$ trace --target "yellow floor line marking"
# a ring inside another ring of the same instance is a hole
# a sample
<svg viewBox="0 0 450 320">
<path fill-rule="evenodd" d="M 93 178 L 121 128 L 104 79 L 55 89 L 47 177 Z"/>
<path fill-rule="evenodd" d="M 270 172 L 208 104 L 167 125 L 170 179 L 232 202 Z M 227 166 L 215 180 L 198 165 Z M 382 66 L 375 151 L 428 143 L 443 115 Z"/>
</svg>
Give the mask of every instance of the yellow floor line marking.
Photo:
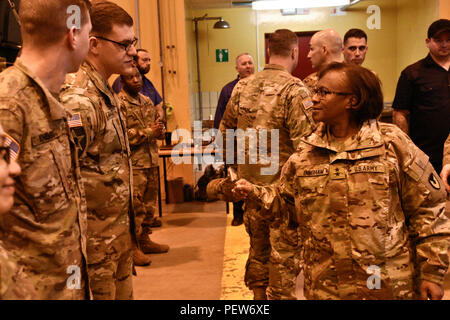
<svg viewBox="0 0 450 320">
<path fill-rule="evenodd" d="M 225 241 L 224 252 L 224 259 L 222 279 L 221 300 L 253 300 L 253 293 L 245 286 L 244 279 L 245 267 L 249 250 L 249 238 L 244 225 L 236 226 L 231 226 L 231 222 L 233 218 L 233 213 L 232 204 L 230 204 L 230 212 L 227 216 L 227 221 Z"/>
</svg>

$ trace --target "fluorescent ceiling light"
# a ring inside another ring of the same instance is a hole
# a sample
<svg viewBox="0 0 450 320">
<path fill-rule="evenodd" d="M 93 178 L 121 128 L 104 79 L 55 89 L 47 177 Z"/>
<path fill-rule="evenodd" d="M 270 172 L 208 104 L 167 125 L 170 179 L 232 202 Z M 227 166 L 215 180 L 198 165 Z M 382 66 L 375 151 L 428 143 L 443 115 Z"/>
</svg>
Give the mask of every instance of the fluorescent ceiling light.
<svg viewBox="0 0 450 320">
<path fill-rule="evenodd" d="M 262 1 L 252 1 L 252 10 L 275 10 L 280 9 L 303 8 L 326 7 L 336 7 L 348 5 L 350 4 L 350 0 L 266 0 Z"/>
</svg>

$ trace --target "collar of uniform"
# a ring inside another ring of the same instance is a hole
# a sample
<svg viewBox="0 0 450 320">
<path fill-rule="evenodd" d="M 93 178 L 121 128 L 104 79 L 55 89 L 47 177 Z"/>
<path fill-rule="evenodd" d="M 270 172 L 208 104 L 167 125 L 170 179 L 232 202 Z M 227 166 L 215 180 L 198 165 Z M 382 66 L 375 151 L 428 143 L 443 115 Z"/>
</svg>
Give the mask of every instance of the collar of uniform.
<svg viewBox="0 0 450 320">
<path fill-rule="evenodd" d="M 314 133 L 303 139 L 304 142 L 313 146 L 330 150 L 336 152 L 335 159 L 350 159 L 354 160 L 373 156 L 382 154 L 382 152 L 379 147 L 384 144 L 377 120 L 370 120 L 364 122 L 357 134 L 349 138 L 343 142 L 338 142 L 330 138 L 331 135 L 328 132 L 328 127 L 323 123 L 320 124 Z"/>
<path fill-rule="evenodd" d="M 130 95 L 123 87 L 122 89 L 119 95 L 120 95 L 125 98 L 128 102 L 134 105 L 141 105 L 143 104 L 142 101 L 141 93 L 138 93 L 138 98 L 135 98 Z"/>
<path fill-rule="evenodd" d="M 15 67 L 22 72 L 32 80 L 42 91 L 49 107 L 50 115 L 52 120 L 56 120 L 65 118 L 68 116 L 68 112 L 62 107 L 60 103 L 48 90 L 38 77 L 34 75 L 30 69 L 24 64 L 20 58 L 17 58 L 14 64 Z"/>
<path fill-rule="evenodd" d="M 110 99 L 111 104 L 118 105 L 114 95 L 113 91 L 106 80 L 102 77 L 94 67 L 94 66 L 87 61 L 88 60 L 85 60 L 82 65 L 81 67 L 86 73 L 93 82 L 94 84 L 97 88 L 99 90 L 104 94 Z"/>
<path fill-rule="evenodd" d="M 274 64 L 267 64 L 264 66 L 264 70 L 272 69 L 273 70 L 278 70 L 288 72 L 288 70 L 284 67 L 280 65 Z"/>
</svg>

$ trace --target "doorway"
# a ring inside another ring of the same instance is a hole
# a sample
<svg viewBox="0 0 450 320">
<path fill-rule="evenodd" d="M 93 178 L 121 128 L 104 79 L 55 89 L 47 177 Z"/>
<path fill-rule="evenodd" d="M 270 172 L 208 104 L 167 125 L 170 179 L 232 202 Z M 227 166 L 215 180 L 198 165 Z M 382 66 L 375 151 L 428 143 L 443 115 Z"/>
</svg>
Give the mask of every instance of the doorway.
<svg viewBox="0 0 450 320">
<path fill-rule="evenodd" d="M 302 80 L 310 74 L 318 70 L 312 68 L 311 63 L 307 57 L 309 50 L 309 44 L 311 37 L 318 31 L 307 31 L 305 32 L 296 32 L 298 40 L 299 52 L 299 59 L 297 67 L 293 72 L 292 75 L 301 79 Z M 266 64 L 268 63 L 269 59 L 267 52 L 270 33 L 265 33 L 265 51 L 266 55 L 265 56 Z"/>
</svg>

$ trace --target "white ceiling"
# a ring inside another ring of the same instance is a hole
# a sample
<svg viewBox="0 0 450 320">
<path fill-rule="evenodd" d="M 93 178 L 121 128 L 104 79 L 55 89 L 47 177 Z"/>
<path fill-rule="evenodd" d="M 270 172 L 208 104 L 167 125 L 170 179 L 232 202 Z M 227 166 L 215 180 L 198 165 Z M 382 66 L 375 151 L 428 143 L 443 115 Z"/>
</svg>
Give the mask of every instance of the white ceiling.
<svg viewBox="0 0 450 320">
<path fill-rule="evenodd" d="M 223 8 L 231 8 L 233 7 L 232 3 L 235 2 L 235 3 L 240 2 L 249 2 L 249 0 L 185 0 L 185 3 L 189 5 L 192 9 L 202 9 Z"/>
</svg>

